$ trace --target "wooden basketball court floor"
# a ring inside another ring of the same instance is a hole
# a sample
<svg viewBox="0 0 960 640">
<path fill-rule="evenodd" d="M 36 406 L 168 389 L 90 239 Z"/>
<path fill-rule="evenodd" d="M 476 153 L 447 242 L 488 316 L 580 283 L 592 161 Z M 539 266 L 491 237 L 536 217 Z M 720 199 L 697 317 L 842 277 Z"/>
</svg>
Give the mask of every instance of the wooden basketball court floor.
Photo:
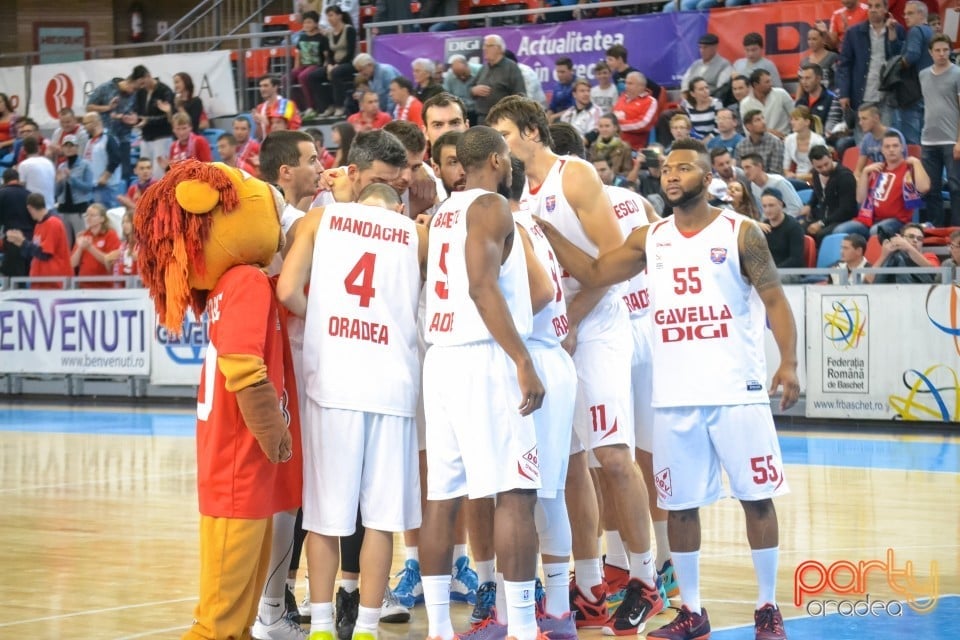
<svg viewBox="0 0 960 640">
<path fill-rule="evenodd" d="M 190 622 L 197 589 L 197 525 L 192 414 L 188 411 L 24 406 L 0 403 L 0 603 L 0 638 L 79 638 L 92 639 L 177 638 Z M 780 431 L 791 494 L 777 501 L 782 536 L 778 597 L 790 639 L 837 638 L 960 638 L 960 596 L 960 538 L 960 435 L 918 435 L 909 423 L 882 433 L 847 433 L 841 423 Z M 702 593 L 717 640 L 753 639 L 752 620 L 756 590 L 740 507 L 733 500 L 703 510 Z M 380 626 L 383 640 L 424 639 L 426 614 L 418 607 L 410 624 Z M 831 576 L 822 593 L 811 595 L 813 607 L 794 605 L 795 571 L 804 562 L 803 582 L 815 587 L 821 576 Z M 888 549 L 894 554 L 893 579 L 876 563 L 861 583 L 854 582 L 859 561 L 888 561 Z M 919 614 L 901 602 L 910 595 L 938 597 L 931 613 Z M 464 630 L 469 607 L 455 604 L 455 619 Z M 826 599 L 843 614 L 819 615 L 818 604 Z M 672 613 L 660 615 L 647 625 L 650 630 L 672 619 Z M 393 571 L 401 566 L 404 552 L 398 540 Z M 907 585 L 907 592 L 896 592 L 891 585 Z M 866 593 L 873 607 L 864 615 Z M 600 637 L 593 631 L 580 634 L 585 638 Z"/>
</svg>

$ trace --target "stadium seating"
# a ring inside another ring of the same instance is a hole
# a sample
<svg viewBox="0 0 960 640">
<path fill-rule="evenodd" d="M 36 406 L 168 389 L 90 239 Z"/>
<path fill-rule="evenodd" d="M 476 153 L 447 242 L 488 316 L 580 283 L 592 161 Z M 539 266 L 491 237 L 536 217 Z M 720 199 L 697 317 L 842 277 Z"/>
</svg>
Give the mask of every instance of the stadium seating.
<svg viewBox="0 0 960 640">
<path fill-rule="evenodd" d="M 816 265 L 817 268 L 825 268 L 829 267 L 837 262 L 841 259 L 841 243 L 846 234 L 830 234 L 823 239 L 817 256 Z"/>
<path fill-rule="evenodd" d="M 808 268 L 815 268 L 817 261 L 817 252 L 815 239 L 812 236 L 804 234 L 804 244 L 803 251 L 805 267 Z"/>
</svg>

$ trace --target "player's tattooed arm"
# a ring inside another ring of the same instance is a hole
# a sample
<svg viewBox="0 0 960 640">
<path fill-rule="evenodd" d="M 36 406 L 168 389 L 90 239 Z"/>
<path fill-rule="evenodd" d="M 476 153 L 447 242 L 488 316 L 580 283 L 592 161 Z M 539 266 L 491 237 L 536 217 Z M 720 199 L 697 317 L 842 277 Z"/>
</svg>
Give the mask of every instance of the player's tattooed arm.
<svg viewBox="0 0 960 640">
<path fill-rule="evenodd" d="M 765 236 L 756 224 L 747 223 L 742 225 L 740 238 L 741 267 L 744 274 L 761 295 L 767 289 L 781 286 L 779 276 Z"/>
</svg>

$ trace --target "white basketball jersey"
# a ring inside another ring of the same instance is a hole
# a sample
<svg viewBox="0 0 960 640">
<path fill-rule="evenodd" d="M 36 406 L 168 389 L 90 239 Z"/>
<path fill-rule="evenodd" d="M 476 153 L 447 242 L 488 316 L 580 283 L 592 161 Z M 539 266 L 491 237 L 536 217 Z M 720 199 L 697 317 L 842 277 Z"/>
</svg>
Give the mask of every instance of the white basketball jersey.
<svg viewBox="0 0 960 640">
<path fill-rule="evenodd" d="M 757 292 L 741 273 L 738 239 L 741 226 L 749 221 L 746 217 L 724 209 L 708 227 L 688 238 L 678 230 L 673 216 L 650 226 L 646 240 L 646 246 L 653 325 L 653 407 L 730 405 L 768 403 L 764 347 L 765 309 Z"/>
<path fill-rule="evenodd" d="M 419 244 L 415 223 L 407 217 L 382 208 L 352 203 L 327 205 L 316 236 L 307 308 L 304 344 L 304 369 L 308 396 L 324 407 L 410 417 L 415 415 L 420 378 L 417 344 L 417 312 L 420 287 Z"/>
<path fill-rule="evenodd" d="M 649 224 L 644 205 L 646 200 L 640 194 L 624 188 L 613 186 L 605 186 L 605 190 L 612 203 L 614 211 L 625 239 L 636 229 Z M 649 311 L 649 298 L 647 282 L 647 274 L 645 270 L 628 281 L 625 289 L 621 294 L 632 321 L 646 316 Z"/>
<path fill-rule="evenodd" d="M 454 193 L 444 202 L 431 220 L 426 287 L 426 338 L 428 345 L 451 346 L 493 340 L 470 295 L 465 256 L 468 209 L 475 199 L 490 192 L 480 189 Z M 498 283 L 520 336 L 526 338 L 530 335 L 532 324 L 532 312 L 525 256 L 520 238 L 515 238 L 506 261 L 501 265 Z"/>
<path fill-rule="evenodd" d="M 533 326 L 529 340 L 557 346 L 568 334 L 568 324 L 565 299 L 560 281 L 561 268 L 554 255 L 552 248 L 542 230 L 534 221 L 529 212 L 522 209 L 513 214 L 517 224 L 524 228 L 529 236 L 534 253 L 542 266 L 552 280 L 554 291 L 554 297 L 546 306 L 533 316 Z"/>
<path fill-rule="evenodd" d="M 544 181 L 537 190 L 531 191 L 527 180 L 521 200 L 521 207 L 526 206 L 532 215 L 536 215 L 550 222 L 569 241 L 592 257 L 596 257 L 599 251 L 596 245 L 587 237 L 576 213 L 563 194 L 562 171 L 568 163 L 584 161 L 570 156 L 560 156 L 555 162 Z M 583 320 L 579 329 L 582 338 L 586 339 L 617 322 L 620 315 L 625 315 L 619 298 L 623 290 L 623 285 L 613 285 L 588 315 Z M 582 285 L 565 271 L 561 270 L 561 282 L 565 297 L 570 301 L 581 289 Z"/>
</svg>

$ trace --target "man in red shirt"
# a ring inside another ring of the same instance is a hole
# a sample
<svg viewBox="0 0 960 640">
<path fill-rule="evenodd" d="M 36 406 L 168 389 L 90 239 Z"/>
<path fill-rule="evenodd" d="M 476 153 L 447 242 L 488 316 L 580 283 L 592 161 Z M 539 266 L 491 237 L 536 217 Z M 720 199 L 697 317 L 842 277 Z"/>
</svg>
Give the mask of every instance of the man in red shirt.
<svg viewBox="0 0 960 640">
<path fill-rule="evenodd" d="M 621 127 L 621 138 L 635 150 L 639 150 L 647 146 L 650 131 L 656 123 L 659 105 L 657 101 L 647 90 L 646 78 L 642 73 L 634 71 L 627 74 L 625 81 L 625 87 L 613 109 Z"/>
<path fill-rule="evenodd" d="M 31 193 L 27 198 L 27 208 L 31 216 L 36 222 L 31 240 L 27 241 L 22 231 L 17 229 L 11 229 L 6 232 L 6 241 L 19 247 L 22 255 L 26 258 L 31 258 L 30 277 L 40 277 L 59 276 L 68 277 L 73 276 L 65 226 L 59 218 L 48 212 L 43 195 L 38 193 Z M 31 283 L 31 289 L 58 289 L 63 288 L 60 283 L 42 282 Z"/>
<path fill-rule="evenodd" d="M 833 12 L 828 24 L 823 21 L 816 22 L 816 28 L 824 33 L 826 45 L 839 51 L 842 44 L 844 34 L 848 28 L 867 19 L 867 5 L 856 0 L 841 0 L 843 6 Z"/>
<path fill-rule="evenodd" d="M 192 158 L 205 162 L 212 162 L 212 152 L 209 144 L 203 136 L 193 133 L 190 117 L 184 113 L 177 113 L 172 117 L 173 129 L 175 139 L 171 146 L 169 158 L 158 158 L 158 162 L 165 170 L 173 163 Z"/>
<path fill-rule="evenodd" d="M 889 129 L 882 137 L 882 151 L 885 161 L 866 165 L 857 180 L 857 202 L 864 202 L 856 221 L 864 225 L 864 237 L 868 227 L 871 234 L 877 234 L 881 225 L 888 236 L 896 235 L 905 224 L 912 220 L 913 212 L 922 205 L 921 196 L 930 190 L 930 179 L 919 159 L 912 157 L 904 157 L 903 146 L 900 140 L 900 133 Z"/>
<path fill-rule="evenodd" d="M 416 125 L 419 129 L 423 127 L 422 113 L 422 103 L 413 95 L 414 89 L 411 81 L 405 77 L 399 76 L 391 81 L 389 89 L 390 97 L 396 105 L 393 114 L 395 120 L 409 121 Z"/>
<path fill-rule="evenodd" d="M 366 91 L 361 98 L 360 109 L 357 113 L 350 115 L 347 120 L 353 126 L 357 133 L 361 133 L 375 129 L 379 129 L 392 120 L 391 116 L 385 112 L 381 111 L 379 107 L 379 98 L 377 93 L 373 91 Z"/>
<path fill-rule="evenodd" d="M 236 117 L 233 122 L 233 135 L 236 141 L 237 149 L 237 155 L 240 160 L 248 163 L 259 171 L 259 159 L 260 143 L 251 137 L 251 120 L 246 116 L 241 115 Z"/>
</svg>

